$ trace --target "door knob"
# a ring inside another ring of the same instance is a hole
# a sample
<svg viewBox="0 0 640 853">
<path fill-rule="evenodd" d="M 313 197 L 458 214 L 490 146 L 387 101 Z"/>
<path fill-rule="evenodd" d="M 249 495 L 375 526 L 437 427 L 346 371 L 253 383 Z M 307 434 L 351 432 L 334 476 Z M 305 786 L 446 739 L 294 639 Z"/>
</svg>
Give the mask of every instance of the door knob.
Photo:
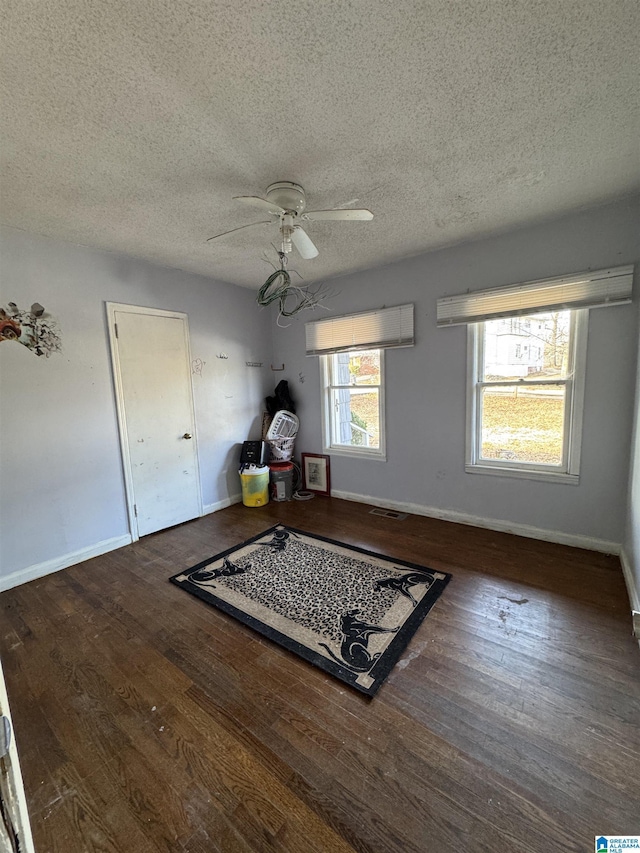
<svg viewBox="0 0 640 853">
<path fill-rule="evenodd" d="M 184 439 L 191 439 L 192 437 L 191 433 L 185 432 L 183 436 Z"/>
</svg>

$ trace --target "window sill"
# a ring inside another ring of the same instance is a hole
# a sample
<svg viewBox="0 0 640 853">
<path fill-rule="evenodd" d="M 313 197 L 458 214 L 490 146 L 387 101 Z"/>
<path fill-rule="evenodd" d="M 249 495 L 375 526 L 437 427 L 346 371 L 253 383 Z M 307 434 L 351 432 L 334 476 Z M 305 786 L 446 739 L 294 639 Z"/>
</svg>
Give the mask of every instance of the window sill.
<svg viewBox="0 0 640 853">
<path fill-rule="evenodd" d="M 384 451 L 366 450 L 341 446 L 330 446 L 322 451 L 326 454 L 353 458 L 366 459 L 373 461 L 386 462 L 386 455 Z"/>
<path fill-rule="evenodd" d="M 509 468 L 501 466 L 493 466 L 481 464 L 465 464 L 465 472 L 472 474 L 482 474 L 501 477 L 524 479 L 573 485 L 575 486 L 579 485 L 579 474 L 571 474 L 563 472 L 545 471 L 537 469 L 513 468 Z"/>
</svg>

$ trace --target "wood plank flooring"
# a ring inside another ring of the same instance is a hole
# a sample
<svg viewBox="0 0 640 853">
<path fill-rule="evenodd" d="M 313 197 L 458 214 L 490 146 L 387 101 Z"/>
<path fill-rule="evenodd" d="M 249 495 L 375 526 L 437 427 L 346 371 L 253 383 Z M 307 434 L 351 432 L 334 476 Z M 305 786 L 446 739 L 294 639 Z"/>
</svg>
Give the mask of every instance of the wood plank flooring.
<svg viewBox="0 0 640 853">
<path fill-rule="evenodd" d="M 371 516 L 367 506 L 318 497 L 309 502 L 278 503 L 254 510 L 237 505 L 0 595 L 0 645 L 38 853 L 192 853 L 270 851 L 305 853 L 417 853 L 591 851 L 595 834 L 640 833 L 640 650 L 632 637 L 627 598 L 618 558 L 414 516 L 402 521 Z M 376 697 L 368 699 L 168 582 L 168 577 L 279 522 L 452 573 L 453 578 Z"/>
</svg>

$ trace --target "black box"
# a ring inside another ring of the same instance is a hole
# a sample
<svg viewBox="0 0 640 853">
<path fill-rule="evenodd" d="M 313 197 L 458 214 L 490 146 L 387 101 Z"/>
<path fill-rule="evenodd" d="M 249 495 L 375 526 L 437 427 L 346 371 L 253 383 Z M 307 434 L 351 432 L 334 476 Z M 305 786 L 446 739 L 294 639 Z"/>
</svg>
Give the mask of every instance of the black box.
<svg viewBox="0 0 640 853">
<path fill-rule="evenodd" d="M 240 458 L 240 465 L 247 465 L 253 464 L 259 466 L 264 466 L 267 462 L 269 454 L 268 446 L 266 441 L 245 441 L 243 443 Z"/>
</svg>

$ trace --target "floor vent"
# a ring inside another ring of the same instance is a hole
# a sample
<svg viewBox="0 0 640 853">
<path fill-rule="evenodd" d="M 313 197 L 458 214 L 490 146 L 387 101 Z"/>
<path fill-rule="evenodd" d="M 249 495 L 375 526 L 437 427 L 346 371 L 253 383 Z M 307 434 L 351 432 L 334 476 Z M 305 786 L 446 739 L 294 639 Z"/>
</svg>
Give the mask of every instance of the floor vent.
<svg viewBox="0 0 640 853">
<path fill-rule="evenodd" d="M 370 511 L 370 514 L 392 518 L 398 520 L 404 520 L 407 518 L 407 514 L 391 510 L 379 508 L 375 508 Z"/>
</svg>

